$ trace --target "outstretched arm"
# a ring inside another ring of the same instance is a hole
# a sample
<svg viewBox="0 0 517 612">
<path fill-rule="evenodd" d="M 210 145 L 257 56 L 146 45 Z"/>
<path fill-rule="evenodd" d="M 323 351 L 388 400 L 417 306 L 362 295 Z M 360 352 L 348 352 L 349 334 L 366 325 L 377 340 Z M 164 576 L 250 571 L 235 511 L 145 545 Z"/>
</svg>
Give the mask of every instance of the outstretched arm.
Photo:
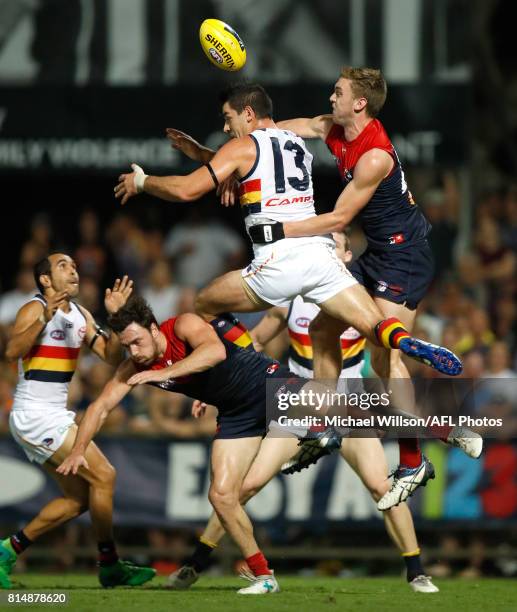
<svg viewBox="0 0 517 612">
<path fill-rule="evenodd" d="M 135 373 L 135 366 L 130 360 L 126 360 L 119 367 L 112 378 L 105 386 L 99 397 L 89 406 L 80 424 L 74 445 L 70 454 L 56 470 L 60 473 L 66 475 L 70 473 L 76 474 L 80 466 L 85 466 L 88 470 L 88 465 L 84 457 L 85 452 L 88 445 L 98 432 L 109 414 L 131 390 L 131 386 L 126 381 Z"/>
<path fill-rule="evenodd" d="M 279 128 L 288 130 L 303 138 L 319 138 L 325 141 L 329 132 L 332 127 L 333 123 L 332 115 L 321 115 L 311 118 L 300 118 L 285 120 L 275 123 Z"/>
<path fill-rule="evenodd" d="M 144 191 L 149 194 L 164 200 L 176 202 L 181 201 L 187 202 L 196 200 L 214 189 L 234 172 L 244 175 L 254 162 L 256 155 L 256 149 L 250 137 L 234 138 L 227 143 L 217 152 L 208 165 L 200 168 L 186 176 L 167 176 L 163 177 L 149 176 L 136 164 L 132 164 L 133 173 L 119 175 L 119 183 L 114 189 L 116 198 L 121 199 L 122 206 L 133 196 Z"/>
<path fill-rule="evenodd" d="M 377 149 L 373 149 L 362 156 L 355 167 L 353 180 L 347 185 L 340 195 L 332 212 L 319 215 L 300 221 L 283 223 L 284 237 L 295 237 L 320 235 L 343 230 L 369 201 L 380 183 L 391 171 L 393 164 L 393 160 L 387 152 Z"/>
</svg>

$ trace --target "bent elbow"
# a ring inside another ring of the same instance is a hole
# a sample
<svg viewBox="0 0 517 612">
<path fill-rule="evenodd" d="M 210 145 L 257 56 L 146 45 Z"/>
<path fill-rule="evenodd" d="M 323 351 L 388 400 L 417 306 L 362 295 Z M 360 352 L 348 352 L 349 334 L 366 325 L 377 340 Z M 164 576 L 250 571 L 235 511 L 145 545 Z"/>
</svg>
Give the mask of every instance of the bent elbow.
<svg viewBox="0 0 517 612">
<path fill-rule="evenodd" d="M 225 360 L 227 356 L 226 349 L 222 343 L 214 349 L 214 353 L 213 355 L 215 363 L 214 365 L 219 363 Z"/>
</svg>

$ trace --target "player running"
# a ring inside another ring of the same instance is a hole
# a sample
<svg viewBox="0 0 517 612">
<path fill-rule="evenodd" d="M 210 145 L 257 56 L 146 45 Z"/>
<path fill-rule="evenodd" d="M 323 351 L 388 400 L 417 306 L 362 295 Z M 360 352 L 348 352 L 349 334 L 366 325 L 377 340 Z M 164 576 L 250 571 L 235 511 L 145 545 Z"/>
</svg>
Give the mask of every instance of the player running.
<svg viewBox="0 0 517 612">
<path fill-rule="evenodd" d="M 72 300 L 79 294 L 79 278 L 74 261 L 66 254 L 55 252 L 34 266 L 35 281 L 40 293 L 20 309 L 17 315 L 12 336 L 7 345 L 6 358 L 11 361 L 18 359 L 19 378 L 9 422 L 12 435 L 30 460 L 39 464 L 57 483 L 63 493 L 62 497 L 52 500 L 22 530 L 0 542 L 0 588 L 11 588 L 10 574 L 19 555 L 43 534 L 89 510 L 99 551 L 99 581 L 104 587 L 141 585 L 154 577 L 155 569 L 139 567 L 118 558 L 113 538 L 112 515 L 115 470 L 94 442 L 88 445 L 84 453 L 90 468 L 65 477 L 55 469 L 70 452 L 76 435 L 75 414 L 67 409 L 69 385 L 75 371 L 80 350 L 85 345 L 107 363 L 118 365 L 122 359 L 121 347 L 115 334 L 108 335 L 97 325 L 89 312 Z M 132 291 L 132 282 L 125 277 L 116 280 L 112 289 L 106 289 L 104 304 L 108 313 L 114 313 L 125 304 Z"/>
<path fill-rule="evenodd" d="M 114 194 L 125 204 L 129 198 L 142 191 L 169 201 L 193 201 L 212 190 L 235 172 L 240 179 L 240 202 L 245 218 L 246 227 L 254 246 L 255 258 L 245 270 L 228 273 L 212 282 L 198 294 L 196 309 L 207 321 L 224 312 L 252 312 L 278 305 L 301 295 L 305 300 L 318 304 L 322 311 L 345 326 L 351 325 L 376 345 L 400 349 L 406 354 L 447 374 L 458 374 L 461 370 L 461 362 L 452 352 L 411 337 L 397 316 L 384 319 L 382 313 L 364 288 L 357 283 L 336 256 L 332 238 L 327 235 L 290 239 L 276 234 L 283 222 L 316 220 L 311 174 L 312 156 L 306 148 L 303 140 L 290 131 L 279 129 L 272 120 L 272 103 L 262 86 L 245 84 L 232 86 L 222 96 L 225 132 L 234 137 L 216 153 L 204 149 L 202 160 L 207 160 L 204 167 L 187 176 L 158 177 L 145 175 L 142 169 L 133 163 L 133 173 L 121 175 Z M 432 467 L 423 461 L 423 468 L 418 471 L 419 479 L 412 477 L 412 487 L 402 487 L 399 501 L 433 475 Z M 335 352 L 333 344 L 319 343 L 317 353 Z"/>
</svg>

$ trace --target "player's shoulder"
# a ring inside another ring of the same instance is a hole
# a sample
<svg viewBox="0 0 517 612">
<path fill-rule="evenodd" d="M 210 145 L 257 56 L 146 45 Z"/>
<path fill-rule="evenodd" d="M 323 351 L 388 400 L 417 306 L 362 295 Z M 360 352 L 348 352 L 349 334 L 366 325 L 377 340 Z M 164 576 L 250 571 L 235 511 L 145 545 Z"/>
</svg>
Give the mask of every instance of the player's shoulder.
<svg viewBox="0 0 517 612">
<path fill-rule="evenodd" d="M 23 316 L 29 316 L 33 315 L 38 316 L 46 306 L 46 300 L 42 294 L 35 294 L 32 298 L 23 304 L 19 309 L 17 315 L 18 317 Z"/>
</svg>

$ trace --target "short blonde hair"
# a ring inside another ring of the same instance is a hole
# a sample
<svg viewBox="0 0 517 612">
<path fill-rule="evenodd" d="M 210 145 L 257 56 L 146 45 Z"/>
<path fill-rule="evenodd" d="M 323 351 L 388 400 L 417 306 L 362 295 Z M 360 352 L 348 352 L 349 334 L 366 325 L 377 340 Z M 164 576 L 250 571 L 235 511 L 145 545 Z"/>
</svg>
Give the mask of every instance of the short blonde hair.
<svg viewBox="0 0 517 612">
<path fill-rule="evenodd" d="M 363 97 L 367 99 L 366 111 L 369 117 L 375 118 L 378 115 L 384 104 L 387 96 L 387 84 L 380 70 L 372 68 L 355 68 L 346 66 L 342 68 L 340 77 L 350 81 L 353 95 L 358 98 Z"/>
</svg>

